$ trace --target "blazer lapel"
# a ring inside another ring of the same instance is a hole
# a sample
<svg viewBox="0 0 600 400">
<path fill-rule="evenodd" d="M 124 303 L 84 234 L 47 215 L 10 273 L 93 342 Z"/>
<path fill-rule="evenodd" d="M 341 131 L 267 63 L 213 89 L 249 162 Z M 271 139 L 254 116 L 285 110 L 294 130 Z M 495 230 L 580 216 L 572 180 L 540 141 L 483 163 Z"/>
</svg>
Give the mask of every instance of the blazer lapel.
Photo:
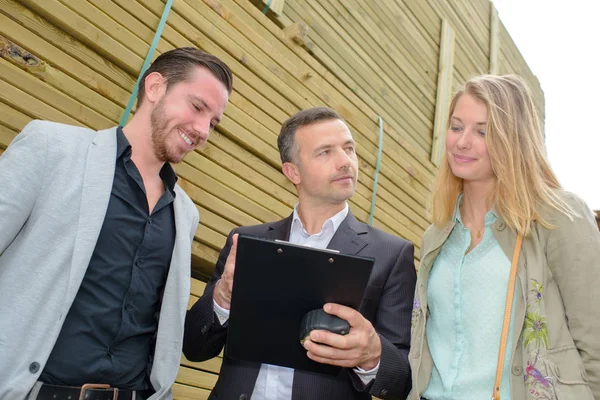
<svg viewBox="0 0 600 400">
<path fill-rule="evenodd" d="M 88 149 L 86 164 L 83 174 L 81 201 L 77 233 L 75 240 L 71 268 L 68 297 L 69 301 L 74 298 L 88 266 L 100 232 L 106 213 L 110 197 L 114 177 L 116 154 L 116 127 L 98 132 Z"/>
<path fill-rule="evenodd" d="M 184 199 L 185 194 L 177 184 L 175 188 L 176 195 L 173 203 L 176 233 L 171 262 L 164 291 L 159 317 L 159 322 L 155 348 L 155 359 L 162 361 L 153 363 L 151 374 L 151 381 L 156 390 L 162 390 L 175 380 L 177 368 L 172 367 L 179 364 L 182 344 L 183 329 L 190 290 L 191 244 L 190 235 L 193 218 L 186 209 Z"/>
<path fill-rule="evenodd" d="M 290 216 L 282 220 L 277 221 L 269 224 L 265 233 L 264 236 L 265 239 L 274 240 L 282 240 L 289 241 L 292 222 L 293 220 L 293 213 Z"/>
<path fill-rule="evenodd" d="M 368 243 L 360 237 L 368 234 L 369 226 L 357 220 L 350 211 L 349 211 L 347 216 L 338 228 L 331 240 L 327 248 L 333 250 L 337 250 L 344 254 L 355 255 L 359 253 Z"/>
</svg>

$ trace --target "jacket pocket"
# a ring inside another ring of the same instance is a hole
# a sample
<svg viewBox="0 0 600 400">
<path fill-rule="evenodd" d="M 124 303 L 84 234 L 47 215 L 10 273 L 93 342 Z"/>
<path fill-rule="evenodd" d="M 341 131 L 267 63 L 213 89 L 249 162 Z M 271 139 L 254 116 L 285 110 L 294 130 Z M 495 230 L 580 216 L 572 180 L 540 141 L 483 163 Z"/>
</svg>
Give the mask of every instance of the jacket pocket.
<svg viewBox="0 0 600 400">
<path fill-rule="evenodd" d="M 556 399 L 559 400 L 570 400 L 574 399 L 581 400 L 595 400 L 585 378 L 585 372 L 584 367 L 577 350 L 575 346 L 571 345 L 547 350 L 547 370 L 551 378 Z"/>
</svg>

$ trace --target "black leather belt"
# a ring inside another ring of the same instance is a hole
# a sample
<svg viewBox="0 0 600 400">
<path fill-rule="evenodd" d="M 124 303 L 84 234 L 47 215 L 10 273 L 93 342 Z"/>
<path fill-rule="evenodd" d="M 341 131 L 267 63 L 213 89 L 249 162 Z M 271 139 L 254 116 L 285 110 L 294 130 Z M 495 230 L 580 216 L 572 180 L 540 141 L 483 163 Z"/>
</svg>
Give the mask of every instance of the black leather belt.
<svg viewBox="0 0 600 400">
<path fill-rule="evenodd" d="M 135 391 L 112 388 L 106 384 L 86 384 L 80 387 L 62 386 L 46 384 L 42 384 L 39 392 L 36 398 L 38 400 L 139 400 L 143 400 L 142 396 L 136 395 Z"/>
</svg>

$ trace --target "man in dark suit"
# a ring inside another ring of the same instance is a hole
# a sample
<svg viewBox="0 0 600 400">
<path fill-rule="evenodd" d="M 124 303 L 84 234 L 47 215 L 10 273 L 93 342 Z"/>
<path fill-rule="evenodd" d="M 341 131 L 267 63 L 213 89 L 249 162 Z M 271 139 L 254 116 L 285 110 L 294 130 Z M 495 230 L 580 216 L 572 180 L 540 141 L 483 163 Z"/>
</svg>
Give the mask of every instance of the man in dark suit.
<svg viewBox="0 0 600 400">
<path fill-rule="evenodd" d="M 304 343 L 308 357 L 317 362 L 344 367 L 338 376 L 323 375 L 271 365 L 234 360 L 224 357 L 219 379 L 209 399 L 295 400 L 300 399 L 369 399 L 373 395 L 384 398 L 405 398 L 411 388 L 408 358 L 410 338 L 410 324 L 416 277 L 413 259 L 413 244 L 360 222 L 349 211 L 347 201 L 353 194 L 357 183 L 358 165 L 354 140 L 347 126 L 336 112 L 323 106 L 298 112 L 283 124 L 278 140 L 283 172 L 297 188 L 299 201 L 292 215 L 282 221 L 234 229 L 230 234 L 203 295 L 187 313 L 183 348 L 187 358 L 193 361 L 202 361 L 218 356 L 226 341 L 238 233 L 270 239 L 288 240 L 293 243 L 338 250 L 342 253 L 373 257 L 376 261 L 359 311 L 337 304 L 325 304 L 324 311 L 350 321 L 351 332 L 344 336 L 325 331 L 313 331 Z"/>
</svg>

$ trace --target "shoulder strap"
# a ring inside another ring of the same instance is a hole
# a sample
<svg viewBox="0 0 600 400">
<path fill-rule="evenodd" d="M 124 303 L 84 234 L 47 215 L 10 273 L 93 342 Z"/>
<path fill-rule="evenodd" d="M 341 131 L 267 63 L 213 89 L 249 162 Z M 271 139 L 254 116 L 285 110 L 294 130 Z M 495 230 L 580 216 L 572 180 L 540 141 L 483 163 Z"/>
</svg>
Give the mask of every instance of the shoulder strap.
<svg viewBox="0 0 600 400">
<path fill-rule="evenodd" d="M 508 287 L 504 315 L 498 358 L 497 367 L 492 400 L 500 400 L 500 391 L 505 355 L 510 323 L 516 277 L 520 252 L 523 238 L 522 234 L 519 234 L 517 238 L 513 255 Z"/>
</svg>

